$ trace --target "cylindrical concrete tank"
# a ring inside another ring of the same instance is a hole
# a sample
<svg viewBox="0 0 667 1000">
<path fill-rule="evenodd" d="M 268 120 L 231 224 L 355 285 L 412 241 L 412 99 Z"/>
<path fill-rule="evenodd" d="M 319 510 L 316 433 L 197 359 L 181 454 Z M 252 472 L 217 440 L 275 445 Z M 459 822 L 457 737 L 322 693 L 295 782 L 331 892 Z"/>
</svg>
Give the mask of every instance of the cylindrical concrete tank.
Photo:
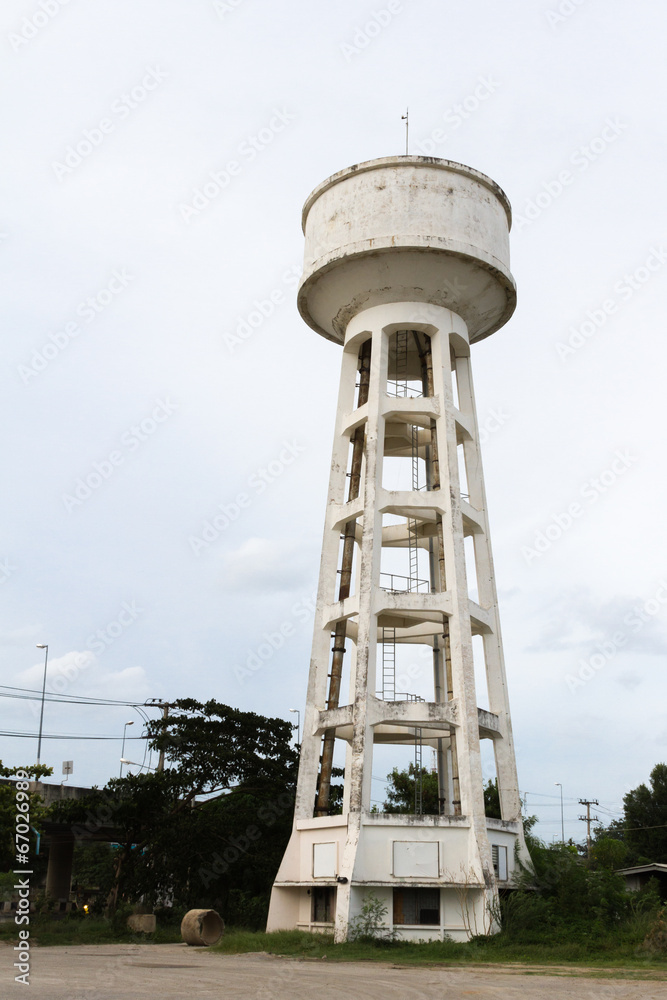
<svg viewBox="0 0 667 1000">
<path fill-rule="evenodd" d="M 396 301 L 425 302 L 451 309 L 465 320 L 472 342 L 487 336 L 505 324 L 516 307 L 516 287 L 509 269 L 509 233 L 512 214 L 507 196 L 494 181 L 472 168 L 446 160 L 417 156 L 397 156 L 371 160 L 340 171 L 319 185 L 307 199 L 302 213 L 305 238 L 304 271 L 297 301 L 302 317 L 317 333 L 342 344 L 347 323 L 361 309 Z"/>
<path fill-rule="evenodd" d="M 192 909 L 187 912 L 183 918 L 181 925 L 181 936 L 188 945 L 203 946 L 208 946 L 216 944 L 222 936 L 224 931 L 224 922 L 216 911 L 211 909 Z"/>
</svg>

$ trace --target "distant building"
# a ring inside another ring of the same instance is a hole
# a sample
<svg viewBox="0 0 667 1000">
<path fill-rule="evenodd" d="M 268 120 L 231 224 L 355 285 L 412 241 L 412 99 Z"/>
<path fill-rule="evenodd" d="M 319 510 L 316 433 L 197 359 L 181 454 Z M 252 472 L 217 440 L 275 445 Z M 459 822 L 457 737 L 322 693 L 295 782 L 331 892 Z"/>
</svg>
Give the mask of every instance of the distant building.
<svg viewBox="0 0 667 1000">
<path fill-rule="evenodd" d="M 631 867 L 623 869 L 617 870 L 617 874 L 624 876 L 626 884 L 626 889 L 633 892 L 638 891 L 645 886 L 652 877 L 657 879 L 660 886 L 661 896 L 663 899 L 667 899 L 667 864 L 659 863 L 653 863 L 647 865 Z"/>
</svg>

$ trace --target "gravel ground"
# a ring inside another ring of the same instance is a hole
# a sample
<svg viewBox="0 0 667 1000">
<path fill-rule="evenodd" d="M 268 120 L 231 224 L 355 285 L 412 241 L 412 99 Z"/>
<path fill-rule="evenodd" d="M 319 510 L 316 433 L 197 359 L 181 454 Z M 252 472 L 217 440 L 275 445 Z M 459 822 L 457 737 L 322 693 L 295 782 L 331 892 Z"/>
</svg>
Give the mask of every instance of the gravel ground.
<svg viewBox="0 0 667 1000">
<path fill-rule="evenodd" d="M 366 1000 L 460 1000 L 470 997 L 486 1000 L 667 1000 L 667 981 L 628 981 L 546 974 L 529 970 L 500 968 L 405 968 L 382 964 L 303 961 L 260 954 L 227 956 L 180 944 L 163 945 L 109 945 L 36 948 L 31 958 L 29 994 L 21 983 L 14 983 L 14 954 L 10 946 L 0 946 L 0 996 L 10 998 L 22 995 L 38 1000 L 106 1000 L 178 998 L 182 1000 L 228 997 L 238 1000 L 339 1000 L 357 995 Z"/>
</svg>

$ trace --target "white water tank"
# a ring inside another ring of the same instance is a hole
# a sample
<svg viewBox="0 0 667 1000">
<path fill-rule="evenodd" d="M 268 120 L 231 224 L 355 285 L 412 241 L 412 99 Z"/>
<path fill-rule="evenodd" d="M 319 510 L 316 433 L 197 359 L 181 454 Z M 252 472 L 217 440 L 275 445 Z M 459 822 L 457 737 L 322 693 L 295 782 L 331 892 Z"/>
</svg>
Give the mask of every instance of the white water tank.
<svg viewBox="0 0 667 1000">
<path fill-rule="evenodd" d="M 512 214 L 507 196 L 497 184 L 477 170 L 448 160 L 417 156 L 391 156 L 364 162 L 335 173 L 314 190 L 305 203 L 302 222 L 305 236 L 304 269 L 297 302 L 303 319 L 315 330 L 330 340 L 342 343 L 347 324 L 356 313 L 371 306 L 398 301 L 424 302 L 446 307 L 461 316 L 467 324 L 471 342 L 484 338 L 506 323 L 516 306 L 516 287 L 509 269 L 509 233 Z"/>
</svg>

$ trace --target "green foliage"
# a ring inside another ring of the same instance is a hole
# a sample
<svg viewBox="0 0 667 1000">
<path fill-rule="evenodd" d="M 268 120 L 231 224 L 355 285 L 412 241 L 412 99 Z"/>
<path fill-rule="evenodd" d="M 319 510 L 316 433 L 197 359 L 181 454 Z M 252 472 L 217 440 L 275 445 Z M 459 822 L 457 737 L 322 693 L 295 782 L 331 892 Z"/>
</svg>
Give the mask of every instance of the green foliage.
<svg viewBox="0 0 667 1000">
<path fill-rule="evenodd" d="M 619 840 L 609 837 L 602 836 L 591 843 L 591 861 L 595 867 L 616 870 L 624 866 L 628 853 L 628 848 L 626 844 Z"/>
<path fill-rule="evenodd" d="M 287 771 L 295 769 L 298 756 L 292 744 L 292 724 L 282 719 L 265 717 L 252 712 L 245 712 L 212 700 L 202 704 L 192 699 L 181 699 L 173 704 L 168 717 L 152 720 L 147 727 L 152 749 L 164 752 L 166 761 L 172 765 L 191 795 L 199 795 L 229 788 L 237 784 L 265 786 L 267 782 L 281 784 Z"/>
<path fill-rule="evenodd" d="M 12 870 L 7 872 L 0 873 L 0 901 L 10 901 L 14 890 L 13 888 L 16 881 L 16 876 Z"/>
<path fill-rule="evenodd" d="M 497 778 L 493 781 L 489 780 L 484 788 L 484 793 L 485 815 L 488 817 L 502 819 L 501 812 L 500 801 Z"/>
<path fill-rule="evenodd" d="M 667 958 L 658 954 L 639 953 L 638 950 L 652 923 L 645 920 L 611 930 L 604 938 L 593 941 L 576 940 L 555 942 L 546 937 L 543 941 L 533 945 L 513 941 L 506 933 L 476 938 L 468 944 L 450 941 L 411 942 L 398 940 L 391 943 L 391 963 L 417 967 L 426 965 L 449 964 L 519 962 L 526 965 L 581 965 L 586 969 L 592 966 L 604 969 L 605 979 L 609 976 L 609 969 L 616 967 L 623 976 L 626 969 L 637 969 L 642 976 L 650 969 L 658 970 L 661 976 L 667 966 Z M 213 950 L 226 954 L 258 952 L 332 961 L 365 961 L 386 962 L 388 957 L 385 947 L 376 941 L 351 941 L 335 945 L 331 936 L 294 931 L 284 931 L 272 933 L 252 933 L 228 926 L 223 937 Z"/>
<path fill-rule="evenodd" d="M 385 813 L 415 813 L 415 783 L 416 773 L 414 764 L 410 763 L 407 770 L 399 770 L 396 766 L 388 776 L 387 799 L 382 807 Z M 438 781 L 436 773 L 422 767 L 421 771 L 422 781 L 422 810 L 425 815 L 436 815 L 440 813 L 438 793 Z"/>
<path fill-rule="evenodd" d="M 407 769 L 401 770 L 396 766 L 388 776 L 387 798 L 382 808 L 385 813 L 415 813 L 415 789 L 416 773 L 414 764 L 410 763 Z M 440 815 L 440 808 L 438 780 L 437 772 L 422 768 L 422 812 L 427 815 Z M 484 789 L 485 812 L 488 817 L 501 818 L 499 793 L 496 781 L 489 780 Z"/>
<path fill-rule="evenodd" d="M 656 917 L 647 934 L 642 946 L 642 950 L 652 954 L 657 954 L 667 956 L 667 921 L 665 918 L 665 910 L 663 909 L 656 914 Z"/>
<path fill-rule="evenodd" d="M 15 868 L 15 841 L 16 790 L 13 781 L 0 784 L 0 872 Z M 27 772 L 30 781 L 35 781 L 52 774 L 54 769 L 45 765 L 31 765 L 11 767 L 5 766 L 0 760 L 0 778 L 15 778 L 18 772 Z M 41 797 L 33 792 L 28 792 L 30 825 L 41 830 L 41 821 L 45 812 Z M 35 838 L 31 832 L 31 857 L 34 857 Z"/>
<path fill-rule="evenodd" d="M 531 837 L 531 868 L 523 870 L 516 880 L 517 889 L 503 901 L 503 929 L 515 941 L 534 944 L 546 940 L 566 941 L 576 939 L 583 942 L 604 937 L 612 929 L 634 915 L 630 896 L 625 889 L 625 880 L 608 867 L 592 868 L 579 856 L 575 847 L 560 845 L 547 846 Z"/>
<path fill-rule="evenodd" d="M 659 763 L 653 769 L 650 775 L 650 787 L 642 784 L 624 796 L 623 838 L 628 847 L 630 858 L 629 864 L 658 863 L 667 863 L 667 764 Z"/>
<path fill-rule="evenodd" d="M 108 843 L 83 840 L 75 844 L 73 862 L 72 892 L 80 898 L 84 895 L 87 899 L 91 890 L 96 890 L 98 894 L 93 908 L 97 911 L 101 910 L 114 885 L 117 851 Z"/>
<path fill-rule="evenodd" d="M 271 886 L 291 831 L 297 755 L 291 745 L 292 731 L 290 724 L 279 719 L 269 719 L 212 702 L 201 705 L 191 700 L 178 701 L 170 717 L 152 723 L 152 748 L 163 751 L 171 766 L 161 772 L 112 779 L 103 790 L 95 789 L 85 799 L 67 800 L 52 806 L 51 816 L 58 821 L 72 823 L 78 840 L 83 843 L 101 832 L 121 845 L 106 858 L 101 852 L 87 857 L 88 871 L 75 869 L 77 879 L 91 877 L 120 904 L 142 898 L 148 903 L 172 902 L 181 907 L 214 906 L 227 920 L 229 911 L 248 927 L 260 926 L 266 917 Z"/>
<path fill-rule="evenodd" d="M 629 901 L 631 910 L 633 914 L 646 914 L 653 915 L 657 914 L 661 906 L 661 895 L 659 882 L 655 877 L 651 877 L 640 889 L 629 894 Z"/>
<path fill-rule="evenodd" d="M 396 935 L 392 928 L 387 926 L 386 919 L 388 908 L 376 895 L 372 889 L 364 896 L 360 914 L 349 922 L 348 937 L 350 941 L 373 942 L 390 942 L 394 940 Z"/>
<path fill-rule="evenodd" d="M 171 925 L 158 919 L 156 932 L 150 935 L 133 933 L 119 917 L 116 921 L 99 916 L 87 916 L 81 911 L 58 920 L 54 920 L 51 914 L 31 917 L 30 928 L 30 942 L 39 946 L 97 944 L 124 942 L 136 944 L 161 943 L 176 943 L 181 941 L 180 925 Z M 0 925 L 0 942 L 16 943 L 18 930 L 13 921 L 2 921 Z"/>
</svg>

